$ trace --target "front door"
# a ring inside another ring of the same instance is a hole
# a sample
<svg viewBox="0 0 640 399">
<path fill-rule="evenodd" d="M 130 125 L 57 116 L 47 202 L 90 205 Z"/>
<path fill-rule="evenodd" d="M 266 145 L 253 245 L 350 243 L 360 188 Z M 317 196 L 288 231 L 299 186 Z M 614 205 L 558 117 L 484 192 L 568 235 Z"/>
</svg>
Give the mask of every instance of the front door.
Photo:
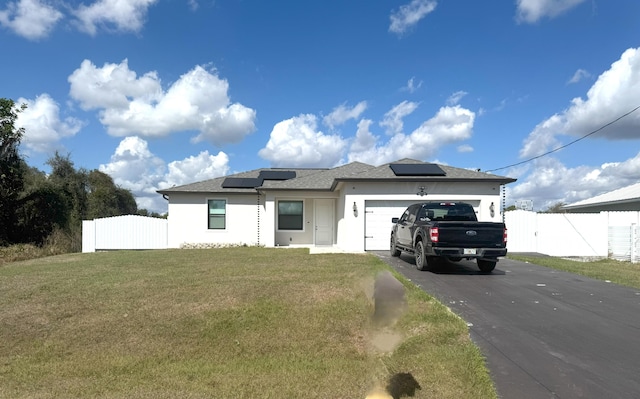
<svg viewBox="0 0 640 399">
<path fill-rule="evenodd" d="M 315 245 L 333 245 L 334 227 L 334 200 L 330 199 L 316 199 L 314 202 L 315 237 Z"/>
</svg>

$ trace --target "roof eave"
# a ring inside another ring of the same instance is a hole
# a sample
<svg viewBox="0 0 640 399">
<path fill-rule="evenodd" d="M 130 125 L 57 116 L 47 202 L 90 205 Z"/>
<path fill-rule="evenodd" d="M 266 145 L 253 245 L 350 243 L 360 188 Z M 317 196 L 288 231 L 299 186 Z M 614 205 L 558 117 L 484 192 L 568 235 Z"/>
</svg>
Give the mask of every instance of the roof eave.
<svg viewBox="0 0 640 399">
<path fill-rule="evenodd" d="M 400 177 L 378 178 L 355 178 L 351 177 L 347 178 L 336 178 L 335 182 L 359 181 L 370 182 L 393 182 L 397 181 L 402 182 L 425 181 L 446 182 L 494 182 L 506 184 L 518 181 L 514 178 L 502 178 L 498 177 L 494 178 L 476 178 L 468 177 L 464 178 L 440 177 L 413 176 L 411 177 Z"/>
<path fill-rule="evenodd" d="M 256 188 L 250 188 L 252 189 L 241 190 L 243 191 L 237 190 L 156 190 L 156 192 L 163 195 L 180 194 L 201 194 L 205 193 L 218 194 L 252 194 L 257 192 L 259 190 Z"/>
<path fill-rule="evenodd" d="M 595 207 L 602 206 L 607 206 L 611 205 L 624 204 L 636 202 L 640 202 L 640 198 L 628 198 L 630 199 L 617 200 L 601 202 L 596 202 L 588 204 L 565 205 L 560 209 L 578 209 Z"/>
</svg>

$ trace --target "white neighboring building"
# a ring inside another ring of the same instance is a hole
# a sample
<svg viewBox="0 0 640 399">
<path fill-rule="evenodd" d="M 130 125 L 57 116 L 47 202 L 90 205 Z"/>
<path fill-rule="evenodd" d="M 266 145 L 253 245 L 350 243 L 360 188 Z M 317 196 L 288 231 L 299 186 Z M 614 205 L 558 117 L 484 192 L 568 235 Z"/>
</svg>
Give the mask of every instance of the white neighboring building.
<svg viewBox="0 0 640 399">
<path fill-rule="evenodd" d="M 501 209 L 501 186 L 517 179 L 464 169 L 407 159 L 375 167 L 367 164 L 356 162 L 328 169 L 265 168 L 157 191 L 168 200 L 168 248 L 175 248 L 192 244 L 243 244 L 269 246 L 329 247 L 346 252 L 358 252 L 388 249 L 392 223 L 390 218 L 400 216 L 409 204 L 428 201 L 464 201 L 473 205 L 480 221 L 502 221 Z"/>
<path fill-rule="evenodd" d="M 603 211 L 640 211 L 640 182 L 632 185 L 615 190 L 590 198 L 563 206 L 562 209 L 567 212 L 576 213 L 597 213 Z"/>
</svg>

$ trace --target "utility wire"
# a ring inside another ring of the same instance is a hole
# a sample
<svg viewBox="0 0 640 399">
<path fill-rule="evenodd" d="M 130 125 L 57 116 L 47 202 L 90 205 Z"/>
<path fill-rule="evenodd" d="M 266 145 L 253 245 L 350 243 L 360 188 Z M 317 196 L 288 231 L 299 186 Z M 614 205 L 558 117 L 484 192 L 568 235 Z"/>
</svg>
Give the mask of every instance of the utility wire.
<svg viewBox="0 0 640 399">
<path fill-rule="evenodd" d="M 492 172 L 516 166 L 533 161 L 534 160 L 545 156 L 558 151 L 578 142 L 600 131 L 624 118 L 636 111 L 640 109 L 640 105 L 630 111 L 620 116 L 612 121 L 589 133 L 581 137 L 566 144 L 544 153 L 517 163 L 502 167 L 485 171 L 486 172 Z"/>
</svg>

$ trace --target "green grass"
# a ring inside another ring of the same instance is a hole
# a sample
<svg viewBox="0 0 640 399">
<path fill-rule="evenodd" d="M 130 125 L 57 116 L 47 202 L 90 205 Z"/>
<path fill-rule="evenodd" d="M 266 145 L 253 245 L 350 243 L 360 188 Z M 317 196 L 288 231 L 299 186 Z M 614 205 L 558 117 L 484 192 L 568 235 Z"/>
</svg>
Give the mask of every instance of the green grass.
<svg viewBox="0 0 640 399">
<path fill-rule="evenodd" d="M 377 384 L 384 385 L 391 376 L 412 376 L 422 388 L 416 391 L 414 398 L 496 398 L 495 390 L 478 348 L 470 340 L 466 324 L 434 299 L 403 279 L 408 307 L 392 331 L 401 337 L 401 343 L 392 353 L 380 353 L 370 344 L 376 332 L 371 321 L 373 282 L 376 275 L 389 267 L 372 255 L 331 254 L 309 255 L 307 250 L 247 248 L 197 250 L 127 251 L 85 254 L 71 254 L 3 264 L 0 269 L 0 398 L 363 398 Z"/>
<path fill-rule="evenodd" d="M 512 259 L 536 264 L 555 269 L 569 272 L 604 281 L 610 281 L 614 283 L 640 289 L 640 264 L 634 264 L 630 262 L 624 262 L 611 259 L 607 259 L 585 262 L 545 256 L 541 257 L 534 257 L 508 254 L 508 258 Z"/>
</svg>

